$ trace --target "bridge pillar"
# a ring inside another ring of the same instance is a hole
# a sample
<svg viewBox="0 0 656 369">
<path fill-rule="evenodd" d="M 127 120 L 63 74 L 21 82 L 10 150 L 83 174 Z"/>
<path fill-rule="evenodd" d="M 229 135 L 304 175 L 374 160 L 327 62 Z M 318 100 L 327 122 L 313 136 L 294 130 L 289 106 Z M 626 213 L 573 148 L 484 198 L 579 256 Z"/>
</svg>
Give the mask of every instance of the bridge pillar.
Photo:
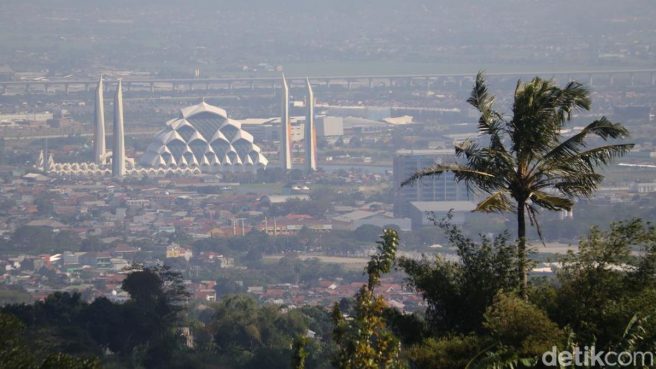
<svg viewBox="0 0 656 369">
<path fill-rule="evenodd" d="M 588 80 L 588 84 L 589 86 L 593 86 L 594 79 L 592 74 L 590 74 Z"/>
<path fill-rule="evenodd" d="M 45 94 L 48 94 L 50 85 L 48 83 L 44 83 L 44 90 Z"/>
<path fill-rule="evenodd" d="M 371 89 L 373 88 L 373 78 L 368 78 L 368 88 Z"/>
<path fill-rule="evenodd" d="M 253 90 L 255 89 L 255 83 L 256 82 L 252 81 L 250 83 L 250 89 Z"/>
<path fill-rule="evenodd" d="M 67 83 L 64 84 L 64 89 L 65 95 L 69 95 L 69 84 Z"/>
<path fill-rule="evenodd" d="M 210 90 L 210 84 L 211 83 L 207 82 L 205 84 L 205 90 L 208 91 Z"/>
<path fill-rule="evenodd" d="M 29 88 L 29 83 L 26 83 L 25 86 L 25 94 L 28 94 L 30 89 Z"/>
<path fill-rule="evenodd" d="M 614 76 L 613 74 L 609 74 L 609 85 L 612 86 L 614 85 Z"/>
<path fill-rule="evenodd" d="M 630 78 L 630 85 L 633 86 L 635 85 L 635 74 L 633 73 L 631 73 L 629 74 Z"/>
<path fill-rule="evenodd" d="M 655 72 L 652 72 L 650 73 L 651 85 L 656 85 L 656 74 Z"/>
<path fill-rule="evenodd" d="M 4 95 L 6 92 L 6 86 L 2 85 L 4 86 L 1 86 L 0 91 L 0 95 Z"/>
<path fill-rule="evenodd" d="M 347 90 L 351 90 L 352 84 L 353 83 L 349 80 L 346 81 L 347 85 Z"/>
<path fill-rule="evenodd" d="M 152 82 L 150 84 L 150 89 L 151 95 L 155 93 L 155 84 L 156 83 Z"/>
</svg>

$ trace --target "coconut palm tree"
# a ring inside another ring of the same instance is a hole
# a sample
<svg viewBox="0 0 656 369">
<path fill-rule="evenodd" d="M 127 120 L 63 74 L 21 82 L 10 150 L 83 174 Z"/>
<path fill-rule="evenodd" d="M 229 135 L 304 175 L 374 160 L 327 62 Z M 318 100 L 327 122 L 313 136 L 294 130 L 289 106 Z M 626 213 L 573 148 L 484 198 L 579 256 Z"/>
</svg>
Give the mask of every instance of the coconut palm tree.
<svg viewBox="0 0 656 369">
<path fill-rule="evenodd" d="M 567 138 L 560 133 L 575 111 L 590 110 L 589 91 L 580 83 L 570 82 L 563 89 L 556 86 L 552 80 L 546 80 L 536 77 L 528 83 L 518 81 L 515 91 L 511 117 L 507 117 L 496 111 L 494 106 L 495 98 L 488 93 L 484 74 L 478 73 L 470 98 L 466 101 L 480 112 L 478 126 L 481 136 L 478 140 L 467 140 L 455 146 L 456 163 L 429 167 L 419 171 L 403 182 L 401 186 L 410 185 L 424 177 L 440 175 L 445 172 L 452 172 L 456 180 L 466 183 L 471 190 L 487 195 L 476 207 L 474 211 L 489 212 L 515 212 L 517 217 L 518 272 L 523 276 L 519 291 L 526 297 L 528 280 L 526 240 L 527 216 L 531 225 L 535 225 L 540 238 L 543 238 L 536 218 L 540 208 L 551 210 L 571 210 L 577 197 L 589 197 L 603 179 L 597 168 L 630 151 L 633 144 L 605 144 L 608 140 L 628 137 L 628 130 L 619 123 L 613 123 L 603 117 L 589 124 L 577 133 Z M 590 139 L 595 137 L 597 145 L 590 146 Z"/>
</svg>

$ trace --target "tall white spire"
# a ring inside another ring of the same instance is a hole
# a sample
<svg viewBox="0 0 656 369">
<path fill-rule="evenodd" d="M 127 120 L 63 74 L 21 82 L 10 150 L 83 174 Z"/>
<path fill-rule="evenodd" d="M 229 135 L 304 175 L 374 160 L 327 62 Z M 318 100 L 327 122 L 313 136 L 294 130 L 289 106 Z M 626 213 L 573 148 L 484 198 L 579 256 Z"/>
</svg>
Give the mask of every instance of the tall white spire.
<svg viewBox="0 0 656 369">
<path fill-rule="evenodd" d="M 123 109 L 122 86 L 121 80 L 119 79 L 114 101 L 114 112 L 113 135 L 112 169 L 112 177 L 123 177 L 126 171 L 125 164 L 124 130 Z"/>
<path fill-rule="evenodd" d="M 95 140 L 94 145 L 94 162 L 99 165 L 104 164 L 106 153 L 105 133 L 104 110 L 104 89 L 102 75 L 101 76 L 96 90 L 95 103 L 94 123 L 95 125 L 94 136 Z"/>
<path fill-rule="evenodd" d="M 306 172 L 311 172 L 317 170 L 317 164 L 316 151 L 317 147 L 314 109 L 315 99 L 311 84 L 308 77 L 306 80 L 307 98 L 306 109 L 307 107 L 304 133 L 305 149 L 305 162 Z"/>
<path fill-rule="evenodd" d="M 46 169 L 46 161 L 45 157 L 44 150 L 42 149 L 39 154 L 35 167 L 44 171 L 45 173 Z"/>
<path fill-rule="evenodd" d="M 49 155 L 48 139 L 46 138 L 44 139 L 43 158 L 43 171 L 46 173 L 48 173 L 49 169 L 49 164 L 50 164 L 48 160 L 50 153 Z"/>
<path fill-rule="evenodd" d="M 291 132 L 289 112 L 289 88 L 286 80 L 284 74 L 282 76 L 282 94 L 281 125 L 280 142 L 281 140 L 280 156 L 281 168 L 284 170 L 291 170 L 292 166 L 291 155 Z"/>
</svg>

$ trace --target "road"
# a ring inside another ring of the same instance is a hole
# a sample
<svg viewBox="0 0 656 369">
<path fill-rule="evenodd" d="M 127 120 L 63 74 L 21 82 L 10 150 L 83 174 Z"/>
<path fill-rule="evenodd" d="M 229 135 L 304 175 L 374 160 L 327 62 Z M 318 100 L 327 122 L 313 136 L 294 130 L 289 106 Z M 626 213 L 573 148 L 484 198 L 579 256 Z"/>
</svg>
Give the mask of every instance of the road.
<svg viewBox="0 0 656 369">
<path fill-rule="evenodd" d="M 183 78 L 157 78 L 153 79 L 137 78 L 123 78 L 123 85 L 125 90 L 138 89 L 154 92 L 165 91 L 182 91 L 241 88 L 278 88 L 281 78 L 277 76 L 262 77 L 240 76 L 199 79 Z M 429 83 L 442 80 L 471 81 L 474 77 L 475 73 L 459 74 L 436 74 L 366 75 L 310 76 L 311 81 L 318 85 L 343 85 L 349 88 L 353 85 L 372 87 L 382 85 L 389 86 L 422 81 Z M 627 77 L 633 85 L 636 79 L 656 86 L 656 69 L 596 70 L 551 71 L 486 73 L 488 77 L 531 77 L 537 75 L 559 78 L 573 79 L 574 76 L 587 78 L 590 84 L 601 79 L 612 85 L 616 77 Z M 0 93 L 4 94 L 11 90 L 14 94 L 19 93 L 27 94 L 33 92 L 61 92 L 86 91 L 96 86 L 98 80 L 70 80 L 66 79 L 50 80 L 42 80 L 4 81 L 0 83 Z M 306 76 L 287 76 L 287 80 L 292 87 L 299 87 L 304 85 Z M 116 84 L 116 79 L 106 79 L 106 86 Z"/>
</svg>

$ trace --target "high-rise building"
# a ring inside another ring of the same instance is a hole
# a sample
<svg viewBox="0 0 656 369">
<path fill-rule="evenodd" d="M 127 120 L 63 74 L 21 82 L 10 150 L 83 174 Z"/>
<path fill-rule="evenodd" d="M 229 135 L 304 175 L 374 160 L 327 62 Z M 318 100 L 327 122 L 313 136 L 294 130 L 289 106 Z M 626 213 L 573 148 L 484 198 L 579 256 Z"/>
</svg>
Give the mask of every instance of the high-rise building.
<svg viewBox="0 0 656 369">
<path fill-rule="evenodd" d="M 113 139 L 112 164 L 112 177 L 122 177 L 126 175 L 125 154 L 124 129 L 123 109 L 122 86 L 121 80 L 119 80 L 115 96 L 114 103 Z"/>
<path fill-rule="evenodd" d="M 99 165 L 104 164 L 106 159 L 106 152 L 104 112 L 104 89 L 102 76 L 101 76 L 96 90 L 95 99 L 94 124 L 94 162 Z"/>
<path fill-rule="evenodd" d="M 289 88 L 286 80 L 284 74 L 282 76 L 282 91 L 281 114 L 280 155 L 280 165 L 283 170 L 291 170 L 292 166 L 291 151 L 291 134 L 289 110 Z"/>
<path fill-rule="evenodd" d="M 315 119 L 314 107 L 315 103 L 314 94 L 309 79 L 306 79 L 307 99 L 306 108 L 307 108 L 305 124 L 304 143 L 305 141 L 305 162 L 306 172 L 316 171 L 317 167 L 317 160 L 316 153 L 317 149 Z"/>
<path fill-rule="evenodd" d="M 456 160 L 455 154 L 452 150 L 398 150 L 394 158 L 393 171 L 395 196 L 394 203 L 394 213 L 398 216 L 409 216 L 412 212 L 412 202 L 449 201 L 471 201 L 471 196 L 465 184 L 456 182 L 453 173 L 447 172 L 441 175 L 425 177 L 413 184 L 401 187 L 401 183 L 420 170 L 438 164 L 453 164 Z"/>
</svg>

